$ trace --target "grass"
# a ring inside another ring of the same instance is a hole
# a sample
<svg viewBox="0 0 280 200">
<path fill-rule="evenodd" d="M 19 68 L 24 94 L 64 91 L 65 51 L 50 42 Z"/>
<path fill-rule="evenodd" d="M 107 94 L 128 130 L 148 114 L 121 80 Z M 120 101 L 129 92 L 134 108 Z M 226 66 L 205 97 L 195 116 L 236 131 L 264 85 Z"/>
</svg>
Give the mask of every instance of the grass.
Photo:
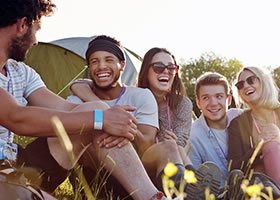
<svg viewBox="0 0 280 200">
<path fill-rule="evenodd" d="M 59 200 L 82 200 L 83 198 L 84 193 L 82 192 L 84 189 L 86 184 L 82 180 L 81 176 L 82 170 L 80 166 L 76 166 L 76 169 L 71 172 L 73 176 L 76 181 L 75 187 L 73 187 L 68 177 L 63 183 L 58 186 L 54 193 L 54 196 Z M 108 191 L 105 186 L 107 180 L 110 174 L 109 173 L 105 174 L 101 174 L 101 171 L 103 167 L 100 167 L 100 168 L 97 172 L 92 184 L 91 183 L 90 188 L 91 194 L 86 194 L 91 197 L 85 199 L 95 200 L 94 199 L 102 200 L 119 199 L 121 199 L 119 197 L 115 197 L 112 191 Z M 20 136 L 16 136 L 16 134 L 14 140 L 16 140 L 14 141 L 24 147 L 37 138 L 35 138 Z"/>
<path fill-rule="evenodd" d="M 55 193 L 55 197 L 61 200 L 80 200 L 84 199 L 93 200 L 97 199 L 102 200 L 106 200 L 121 199 L 118 197 L 114 197 L 113 191 L 107 191 L 105 186 L 107 178 L 111 175 L 108 173 L 103 175 L 101 172 L 104 166 L 99 169 L 90 187 L 83 176 L 82 168 L 78 165 L 76 165 L 73 171 L 75 179 L 77 184 L 73 187 L 68 178 L 56 189 Z M 258 199 L 273 200 L 271 188 L 264 188 L 264 186 L 260 184 L 254 184 L 250 185 L 249 181 L 253 172 L 251 168 L 252 164 L 255 160 L 256 156 L 261 149 L 263 142 L 260 142 L 248 163 L 247 162 L 244 179 L 241 184 L 235 185 L 237 192 L 242 190 L 244 194 L 242 198 L 244 200 L 251 200 Z M 171 182 L 168 177 L 171 177 L 176 170 L 176 166 L 169 163 L 168 164 L 165 169 L 166 176 L 163 180 L 165 194 L 170 198 L 174 193 L 181 200 L 185 197 L 184 187 L 174 188 L 174 183 Z M 72 149 L 72 145 L 61 123 L 58 119 L 53 120 L 54 128 L 60 140 L 62 145 L 68 152 L 70 158 L 74 161 Z M 19 144 L 24 147 L 35 139 L 35 138 L 15 136 L 15 142 Z M 195 177 L 186 170 L 183 185 L 190 182 L 195 180 Z M 209 190 L 205 190 L 205 200 L 212 200 L 216 198 L 211 195 Z M 263 189 L 268 191 L 269 195 L 262 193 Z M 230 187 L 226 185 L 225 191 Z M 230 169 L 230 162 L 229 167 Z"/>
</svg>

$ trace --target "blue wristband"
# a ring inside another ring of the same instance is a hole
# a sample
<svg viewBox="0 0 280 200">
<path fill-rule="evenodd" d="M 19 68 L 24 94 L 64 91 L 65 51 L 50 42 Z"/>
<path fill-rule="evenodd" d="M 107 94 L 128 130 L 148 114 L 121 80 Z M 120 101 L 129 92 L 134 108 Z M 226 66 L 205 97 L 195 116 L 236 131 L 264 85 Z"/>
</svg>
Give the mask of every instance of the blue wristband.
<svg viewBox="0 0 280 200">
<path fill-rule="evenodd" d="M 94 111 L 94 129 L 97 130 L 102 130 L 103 126 L 103 110 L 97 109 L 95 110 Z"/>
</svg>

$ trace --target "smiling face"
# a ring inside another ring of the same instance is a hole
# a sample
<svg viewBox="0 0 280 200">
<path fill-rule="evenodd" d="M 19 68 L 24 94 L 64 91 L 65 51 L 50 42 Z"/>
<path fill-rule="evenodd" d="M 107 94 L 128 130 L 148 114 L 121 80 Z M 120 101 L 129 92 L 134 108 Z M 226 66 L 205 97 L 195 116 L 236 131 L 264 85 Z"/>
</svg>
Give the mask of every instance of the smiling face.
<svg viewBox="0 0 280 200">
<path fill-rule="evenodd" d="M 243 101 L 249 105 L 252 105 L 257 104 L 261 96 L 262 92 L 262 90 L 260 82 L 258 78 L 255 78 L 254 81 L 247 83 L 249 82 L 245 80 L 251 79 L 248 77 L 255 77 L 255 74 L 252 72 L 248 70 L 243 70 L 239 76 L 238 80 L 239 81 L 237 82 L 244 81 L 244 84 L 243 88 L 239 89 L 238 92 L 239 95 Z"/>
<path fill-rule="evenodd" d="M 169 73 L 168 69 L 165 68 L 163 72 L 158 74 L 158 73 L 155 72 L 152 67 L 149 67 L 148 75 L 148 79 L 150 86 L 150 88 L 154 94 L 165 95 L 171 90 L 171 87 L 174 80 L 175 74 L 173 74 Z M 171 55 L 167 53 L 163 52 L 160 52 L 156 54 L 152 57 L 151 64 L 156 63 L 161 63 L 165 65 L 175 64 L 173 59 Z"/>
<path fill-rule="evenodd" d="M 209 127 L 218 129 L 225 128 L 226 124 L 226 114 L 229 104 L 230 106 L 231 100 L 231 96 L 227 95 L 225 88 L 223 85 L 204 85 L 200 86 L 196 100 L 197 105 L 203 114 L 206 120 Z"/>
<path fill-rule="evenodd" d="M 90 74 L 96 88 L 101 88 L 99 89 L 107 90 L 112 88 L 116 86 L 118 82 L 120 76 L 120 72 L 123 68 L 125 64 L 124 61 L 120 61 L 115 55 L 106 51 L 97 51 L 93 53 L 92 53 L 89 58 L 89 64 Z"/>
</svg>

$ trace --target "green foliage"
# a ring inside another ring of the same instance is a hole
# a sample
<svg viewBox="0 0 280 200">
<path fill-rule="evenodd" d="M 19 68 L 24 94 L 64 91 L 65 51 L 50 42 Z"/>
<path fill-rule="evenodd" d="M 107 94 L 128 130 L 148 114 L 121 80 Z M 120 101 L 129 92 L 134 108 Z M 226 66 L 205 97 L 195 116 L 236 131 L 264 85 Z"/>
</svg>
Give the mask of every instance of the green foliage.
<svg viewBox="0 0 280 200">
<path fill-rule="evenodd" d="M 209 71 L 213 72 L 217 72 L 225 76 L 228 80 L 230 84 L 232 84 L 235 78 L 238 71 L 240 71 L 243 66 L 241 62 L 236 59 L 230 59 L 228 60 L 224 58 L 220 57 L 219 57 L 212 52 L 208 53 L 205 53 L 201 55 L 198 59 L 192 59 L 187 63 L 181 64 L 181 76 L 183 81 L 186 88 L 186 91 L 189 97 L 192 101 L 195 114 L 198 116 L 200 115 L 200 112 L 196 105 L 195 100 L 195 91 L 194 91 L 197 78 L 204 73 Z"/>
<path fill-rule="evenodd" d="M 274 69 L 273 72 L 273 77 L 275 81 L 276 85 L 277 83 L 278 88 L 280 88 L 280 67 L 278 67 Z"/>
</svg>

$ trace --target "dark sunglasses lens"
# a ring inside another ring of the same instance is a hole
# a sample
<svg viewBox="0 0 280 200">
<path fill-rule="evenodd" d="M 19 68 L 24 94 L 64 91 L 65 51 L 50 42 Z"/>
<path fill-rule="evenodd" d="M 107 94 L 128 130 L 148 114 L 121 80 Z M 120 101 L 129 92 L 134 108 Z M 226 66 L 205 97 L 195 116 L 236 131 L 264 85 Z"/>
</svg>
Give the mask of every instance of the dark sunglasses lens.
<svg viewBox="0 0 280 200">
<path fill-rule="evenodd" d="M 175 74 L 177 71 L 177 66 L 174 64 L 170 65 L 167 66 L 170 74 Z"/>
<path fill-rule="evenodd" d="M 166 68 L 167 68 L 170 74 L 176 74 L 178 68 L 177 67 L 175 64 L 164 65 L 163 63 L 155 63 L 151 65 L 153 66 L 152 67 L 154 71 L 154 72 L 158 74 L 163 73 L 163 72 L 165 69 Z"/>
<path fill-rule="evenodd" d="M 157 73 L 158 73 L 158 74 L 163 72 L 165 70 L 165 66 L 162 64 L 158 63 L 154 63 L 152 66 L 153 70 Z"/>
<path fill-rule="evenodd" d="M 235 85 L 239 91 L 240 90 L 244 87 L 244 81 L 240 81 L 236 83 Z"/>
<path fill-rule="evenodd" d="M 255 83 L 257 78 L 258 77 L 252 76 L 251 76 L 247 78 L 246 81 L 247 83 L 251 85 Z"/>
</svg>

